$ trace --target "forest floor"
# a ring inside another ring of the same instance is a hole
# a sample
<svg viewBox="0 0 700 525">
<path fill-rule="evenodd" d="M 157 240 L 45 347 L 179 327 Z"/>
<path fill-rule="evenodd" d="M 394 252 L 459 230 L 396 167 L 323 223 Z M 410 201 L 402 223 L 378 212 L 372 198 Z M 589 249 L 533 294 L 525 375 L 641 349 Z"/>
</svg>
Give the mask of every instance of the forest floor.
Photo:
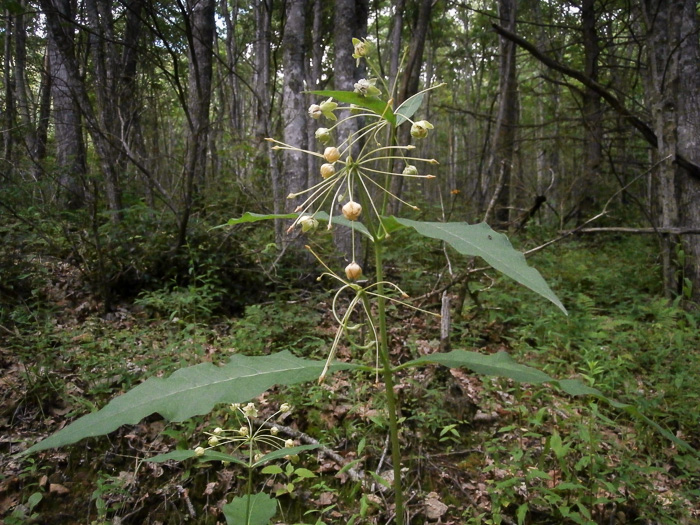
<svg viewBox="0 0 700 525">
<path fill-rule="evenodd" d="M 232 353 L 262 355 L 290 348 L 298 356 L 324 359 L 335 332 L 327 293 L 294 292 L 248 308 L 239 318 L 157 315 L 140 305 L 122 304 L 106 317 L 74 267 L 59 260 L 43 260 L 45 307 L 12 326 L 3 322 L 0 349 L 0 518 L 5 524 L 36 523 L 134 524 L 225 523 L 220 508 L 243 490 L 246 472 L 231 466 L 193 461 L 150 463 L 143 459 L 178 448 L 193 448 L 207 439 L 204 432 L 233 423 L 227 407 L 176 425 L 155 416 L 104 437 L 87 439 L 75 445 L 21 457 L 16 454 L 149 377 L 167 375 L 180 367 L 205 362 L 224 363 Z M 548 386 L 533 386 L 432 366 L 401 376 L 396 387 L 402 402 L 402 441 L 409 523 L 475 524 L 499 523 L 700 524 L 700 462 L 697 454 L 679 447 L 645 423 L 594 399 L 569 397 Z M 617 400 L 637 405 L 643 413 L 698 450 L 700 446 L 700 316 L 658 297 L 653 249 L 634 239 L 600 247 L 583 241 L 568 243 L 534 261 L 568 308 L 568 317 L 505 280 L 470 283 L 472 295 L 453 317 L 452 347 L 489 353 L 506 350 L 517 360 L 560 378 L 578 378 Z M 381 384 L 365 374 L 342 371 L 325 383 L 272 389 L 256 401 L 263 417 L 287 401 L 295 407 L 281 424 L 294 440 L 317 439 L 324 447 L 301 455 L 298 465 L 314 475 L 296 479 L 290 495 L 286 475 L 255 473 L 255 488 L 279 496 L 280 508 L 274 523 L 387 523 L 393 512 L 391 492 L 382 481 L 388 477 L 387 436 Z M 398 309 L 391 311 L 392 358 L 399 362 L 439 351 L 439 320 Z M 403 277 L 413 295 L 433 277 L 428 271 Z M 420 307 L 439 311 L 439 298 L 427 297 Z M 345 346 L 337 354 L 340 360 L 358 358 Z"/>
</svg>

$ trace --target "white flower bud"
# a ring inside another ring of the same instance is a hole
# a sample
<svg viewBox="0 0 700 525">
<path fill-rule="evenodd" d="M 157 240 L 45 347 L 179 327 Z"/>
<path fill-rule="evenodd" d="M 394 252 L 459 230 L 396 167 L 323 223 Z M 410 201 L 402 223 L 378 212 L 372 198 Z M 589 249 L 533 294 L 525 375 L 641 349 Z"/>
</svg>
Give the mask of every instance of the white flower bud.
<svg viewBox="0 0 700 525">
<path fill-rule="evenodd" d="M 360 40 L 356 38 L 353 38 L 352 41 L 354 47 L 354 51 L 353 58 L 359 59 L 368 55 L 373 45 L 368 41 L 366 39 Z"/>
<path fill-rule="evenodd" d="M 223 431 L 223 429 L 219 427 L 218 427 L 214 429 L 213 434 L 218 435 L 220 435 Z"/>
<path fill-rule="evenodd" d="M 249 429 L 247 426 L 243 426 L 238 430 L 238 434 L 242 436 L 247 436 L 249 433 Z"/>
<path fill-rule="evenodd" d="M 352 262 L 346 266 L 345 271 L 346 275 L 349 280 L 355 280 L 362 276 L 362 269 L 356 262 Z"/>
<path fill-rule="evenodd" d="M 327 128 L 320 128 L 316 130 L 315 135 L 316 139 L 320 141 L 322 144 L 326 144 L 331 141 L 332 136 L 331 138 L 330 130 Z"/>
<path fill-rule="evenodd" d="M 233 403 L 230 405 L 230 409 L 233 411 L 239 410 L 241 406 L 241 404 L 239 403 Z"/>
<path fill-rule="evenodd" d="M 342 212 L 345 218 L 351 221 L 356 221 L 362 213 L 362 207 L 359 203 L 352 201 L 347 202 L 342 208 Z"/>
<path fill-rule="evenodd" d="M 288 439 L 286 440 L 285 441 L 285 448 L 290 448 L 294 447 L 294 443 L 293 439 Z"/>
<path fill-rule="evenodd" d="M 243 412 L 245 416 L 249 418 L 253 418 L 258 416 L 258 412 L 254 404 L 255 403 L 249 403 L 243 408 Z"/>
<path fill-rule="evenodd" d="M 208 441 L 208 444 L 213 447 L 219 444 L 219 439 L 215 436 L 211 436 Z"/>
<path fill-rule="evenodd" d="M 332 146 L 325 148 L 323 156 L 326 161 L 330 163 L 336 162 L 340 157 L 340 151 L 335 147 Z"/>
<path fill-rule="evenodd" d="M 278 435 L 279 431 L 279 428 L 275 426 L 272 426 L 270 430 L 271 435 L 275 436 Z"/>
<path fill-rule="evenodd" d="M 336 171 L 334 165 L 329 163 L 328 163 L 321 165 L 320 172 L 321 174 L 324 179 L 326 179 L 330 177 L 335 174 Z"/>
<path fill-rule="evenodd" d="M 321 108 L 318 104 L 313 104 L 309 106 L 308 112 L 309 116 L 314 119 L 319 119 L 323 113 Z"/>
<path fill-rule="evenodd" d="M 288 403 L 283 403 L 280 407 L 279 411 L 283 413 L 290 412 L 292 408 L 290 404 Z"/>
<path fill-rule="evenodd" d="M 318 228 L 319 224 L 318 220 L 311 216 L 303 216 L 298 221 L 302 228 L 302 232 L 306 233 L 309 232 L 314 232 Z"/>
<path fill-rule="evenodd" d="M 425 138 L 427 135 L 429 130 L 433 129 L 433 125 L 429 123 L 429 122 L 425 120 L 421 120 L 413 123 L 410 133 L 412 137 L 417 138 Z"/>
<path fill-rule="evenodd" d="M 417 166 L 407 164 L 403 170 L 402 174 L 407 175 L 417 175 L 419 170 L 415 167 Z"/>
<path fill-rule="evenodd" d="M 194 451 L 196 456 L 199 457 L 203 456 L 205 454 L 205 450 L 203 447 L 199 446 L 200 447 L 196 447 Z"/>
<path fill-rule="evenodd" d="M 260 453 L 256 453 L 254 456 L 254 462 L 258 462 L 264 455 L 265 454 Z"/>
<path fill-rule="evenodd" d="M 356 83 L 354 85 L 354 92 L 362 96 L 369 97 L 381 95 L 381 91 L 375 86 L 376 80 L 377 79 L 361 79 Z"/>
</svg>

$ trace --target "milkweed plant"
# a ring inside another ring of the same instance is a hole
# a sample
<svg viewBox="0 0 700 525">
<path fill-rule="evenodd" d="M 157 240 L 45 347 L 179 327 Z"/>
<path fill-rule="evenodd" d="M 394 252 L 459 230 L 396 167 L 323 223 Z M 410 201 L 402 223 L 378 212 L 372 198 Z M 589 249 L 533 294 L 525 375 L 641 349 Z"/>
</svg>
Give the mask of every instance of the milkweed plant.
<svg viewBox="0 0 700 525">
<path fill-rule="evenodd" d="M 371 381 L 383 382 L 390 442 L 393 494 L 393 522 L 402 525 L 410 521 L 404 495 L 404 471 L 399 429 L 399 401 L 394 390 L 397 374 L 413 368 L 436 364 L 452 368 L 463 367 L 482 375 L 499 376 L 530 384 L 553 383 L 569 395 L 592 395 L 647 421 L 667 438 L 683 446 L 688 445 L 643 416 L 635 407 L 612 401 L 596 389 L 575 380 L 557 380 L 536 369 L 515 362 L 505 351 L 488 355 L 462 349 L 438 352 L 405 362 L 392 362 L 386 312 L 389 304 L 416 309 L 399 285 L 388 280 L 384 273 L 385 253 L 393 247 L 388 241 L 398 230 L 409 229 L 424 237 L 448 245 L 460 254 L 476 257 L 546 299 L 566 313 L 565 308 L 540 275 L 510 243 L 506 237 L 486 225 L 461 222 L 428 222 L 387 215 L 389 204 L 396 200 L 411 211 L 418 208 L 391 191 L 394 177 L 429 180 L 436 178 L 437 159 L 413 157 L 416 142 L 436 131 L 431 123 L 419 115 L 426 93 L 441 86 L 430 86 L 394 107 L 391 88 L 383 81 L 373 60 L 373 46 L 367 39 L 353 39 L 355 59 L 365 62 L 371 78 L 358 79 L 352 91 L 311 91 L 319 100 L 308 108 L 309 119 L 319 123 L 315 133 L 318 148 L 307 150 L 269 138 L 274 149 L 301 151 L 322 161 L 318 174 L 312 174 L 310 186 L 288 196 L 301 201 L 292 214 L 266 214 L 248 213 L 227 222 L 228 227 L 265 220 L 290 220 L 287 231 L 311 235 L 319 228 L 349 228 L 351 240 L 346 266 L 337 268 L 309 247 L 319 266 L 319 278 L 333 284 L 335 292 L 330 311 L 338 326 L 325 361 L 299 357 L 289 350 L 263 356 L 249 356 L 238 352 L 222 367 L 206 363 L 180 369 L 167 378 L 151 378 L 108 403 L 104 408 L 82 417 L 21 453 L 25 455 L 73 443 L 87 437 L 104 435 L 125 424 L 134 424 L 154 412 L 173 422 L 208 413 L 219 403 L 229 403 L 241 423 L 226 429 L 217 427 L 204 435 L 203 442 L 187 450 L 176 450 L 149 459 L 153 461 L 183 460 L 218 461 L 240 465 L 249 471 L 247 495 L 235 497 L 223 510 L 230 524 L 267 525 L 276 512 L 276 500 L 264 494 L 252 494 L 251 471 L 259 467 L 270 474 L 282 471 L 270 461 L 286 461 L 319 445 L 299 445 L 279 435 L 273 420 L 290 410 L 286 404 L 266 420 L 259 421 L 252 400 L 275 385 L 288 385 L 311 381 L 322 381 L 339 370 L 355 370 Z M 346 334 L 364 324 L 370 340 L 365 347 L 372 359 L 341 362 L 334 360 L 341 341 L 355 344 Z M 360 238 L 366 239 L 372 267 L 362 268 L 359 254 Z M 396 137 L 409 136 L 411 143 L 401 144 Z M 400 126 L 409 126 L 409 133 L 398 133 Z M 355 129 L 344 137 L 338 133 L 346 129 Z"/>
</svg>

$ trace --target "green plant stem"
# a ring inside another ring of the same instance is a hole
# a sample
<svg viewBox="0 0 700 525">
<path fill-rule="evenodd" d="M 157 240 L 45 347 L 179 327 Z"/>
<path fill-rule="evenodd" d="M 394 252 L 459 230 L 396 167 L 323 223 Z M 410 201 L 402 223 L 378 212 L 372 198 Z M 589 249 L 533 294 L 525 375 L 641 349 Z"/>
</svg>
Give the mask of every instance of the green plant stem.
<svg viewBox="0 0 700 525">
<path fill-rule="evenodd" d="M 391 365 L 388 347 L 388 342 L 386 318 L 386 301 L 384 296 L 383 273 L 382 240 L 376 240 L 374 244 L 378 300 L 379 340 L 379 355 L 382 367 L 382 373 L 385 384 L 390 434 L 391 452 L 394 477 L 393 483 L 395 504 L 396 525 L 404 525 L 404 514 L 403 493 L 401 475 L 401 455 L 399 439 L 397 401 L 394 389 L 394 372 Z"/>
<path fill-rule="evenodd" d="M 252 489 L 252 472 L 254 456 L 253 453 L 253 448 L 254 447 L 250 446 L 249 454 L 248 473 L 247 486 L 246 509 L 245 521 L 246 525 L 250 524 L 250 520 Z"/>
</svg>

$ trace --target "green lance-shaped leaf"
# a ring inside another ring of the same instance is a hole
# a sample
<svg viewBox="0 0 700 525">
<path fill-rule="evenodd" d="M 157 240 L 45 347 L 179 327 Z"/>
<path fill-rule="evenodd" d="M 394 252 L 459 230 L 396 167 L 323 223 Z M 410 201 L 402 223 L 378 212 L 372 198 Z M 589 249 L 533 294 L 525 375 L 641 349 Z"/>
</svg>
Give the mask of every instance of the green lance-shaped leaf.
<svg viewBox="0 0 700 525">
<path fill-rule="evenodd" d="M 222 509 L 228 525 L 268 525 L 271 521 L 277 511 L 277 500 L 264 493 L 251 494 L 240 497 L 236 497 L 229 503 L 223 506 Z M 246 522 L 246 511 L 248 508 L 250 513 Z"/>
<path fill-rule="evenodd" d="M 135 424 L 147 416 L 156 413 L 171 421 L 181 421 L 194 416 L 209 413 L 217 403 L 240 403 L 248 401 L 275 385 L 288 385 L 318 379 L 326 362 L 298 358 L 286 351 L 267 356 L 252 356 L 234 355 L 228 363 L 222 366 L 205 363 L 181 369 L 166 378 L 151 378 L 135 388 L 111 401 L 101 410 L 84 416 L 53 435 L 30 448 L 24 453 L 29 453 L 74 443 L 84 438 L 105 435 L 126 424 Z M 333 371 L 357 367 L 357 365 L 339 363 L 332 366 Z"/>
<path fill-rule="evenodd" d="M 376 97 L 366 97 L 352 91 L 321 90 L 323 91 L 308 91 L 307 93 L 324 97 L 331 97 L 339 102 L 351 104 L 367 109 L 381 116 L 393 125 L 396 125 L 396 117 L 391 107 L 384 101 Z"/>
<path fill-rule="evenodd" d="M 396 126 L 400 125 L 408 119 L 411 118 L 420 107 L 423 101 L 426 92 L 420 92 L 408 98 L 395 110 L 396 118 Z"/>
<path fill-rule="evenodd" d="M 421 222 L 392 216 L 384 219 L 383 223 L 390 233 L 405 227 L 410 227 L 423 236 L 444 241 L 462 254 L 472 256 L 478 256 L 485 260 L 489 265 L 552 302 L 566 314 L 566 309 L 558 298 L 549 287 L 539 272 L 528 265 L 523 254 L 514 249 L 506 236 L 496 232 L 485 223 L 471 225 L 466 223 Z"/>
<path fill-rule="evenodd" d="M 296 219 L 299 215 L 298 213 L 282 214 L 260 214 L 247 212 L 239 218 L 231 218 L 224 226 L 229 226 L 247 223 L 278 219 Z M 351 221 L 347 219 L 342 215 L 335 215 L 332 219 L 332 224 L 339 224 L 353 229 L 373 240 L 373 237 L 365 225 L 358 221 Z M 313 215 L 318 221 L 328 222 L 330 218 L 328 213 L 320 211 Z"/>
</svg>

